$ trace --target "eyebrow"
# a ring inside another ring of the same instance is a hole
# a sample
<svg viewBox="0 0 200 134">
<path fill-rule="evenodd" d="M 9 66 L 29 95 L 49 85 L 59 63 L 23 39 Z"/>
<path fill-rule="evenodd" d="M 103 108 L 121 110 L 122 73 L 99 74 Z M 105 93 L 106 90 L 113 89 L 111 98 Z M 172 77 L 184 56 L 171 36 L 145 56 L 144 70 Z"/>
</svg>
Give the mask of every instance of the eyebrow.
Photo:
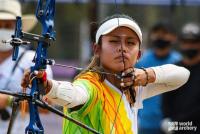
<svg viewBox="0 0 200 134">
<path fill-rule="evenodd" d="M 108 36 L 117 38 L 126 37 L 129 39 L 137 39 L 137 37 L 133 36 L 124 36 L 112 35 L 106 35 Z"/>
</svg>

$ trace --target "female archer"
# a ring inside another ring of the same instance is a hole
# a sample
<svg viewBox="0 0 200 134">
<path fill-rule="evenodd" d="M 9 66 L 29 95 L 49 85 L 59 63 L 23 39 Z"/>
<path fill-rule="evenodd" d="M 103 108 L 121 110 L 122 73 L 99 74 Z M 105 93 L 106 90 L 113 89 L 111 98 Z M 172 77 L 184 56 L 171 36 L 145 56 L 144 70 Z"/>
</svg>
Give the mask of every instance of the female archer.
<svg viewBox="0 0 200 134">
<path fill-rule="evenodd" d="M 142 101 L 150 97 L 169 91 L 173 90 L 183 85 L 188 79 L 190 73 L 187 69 L 170 64 L 156 67 L 138 69 L 133 67 L 140 57 L 140 48 L 142 41 L 142 34 L 139 26 L 132 18 L 126 15 L 114 15 L 103 21 L 97 30 L 94 48 L 94 55 L 86 70 L 82 71 L 74 80 L 73 82 L 50 80 L 44 79 L 44 72 L 40 71 L 36 73 L 37 77 L 42 79 L 46 90 L 46 96 L 58 104 L 64 106 L 65 113 L 104 134 L 114 133 L 119 134 L 137 134 L 137 113 L 138 109 L 142 108 Z M 63 130 L 63 134 L 73 133 L 78 134 L 90 133 L 88 131 L 64 119 Z M 26 88 L 28 85 L 25 83 L 29 82 L 30 71 L 27 70 L 22 81 L 22 87 Z"/>
</svg>

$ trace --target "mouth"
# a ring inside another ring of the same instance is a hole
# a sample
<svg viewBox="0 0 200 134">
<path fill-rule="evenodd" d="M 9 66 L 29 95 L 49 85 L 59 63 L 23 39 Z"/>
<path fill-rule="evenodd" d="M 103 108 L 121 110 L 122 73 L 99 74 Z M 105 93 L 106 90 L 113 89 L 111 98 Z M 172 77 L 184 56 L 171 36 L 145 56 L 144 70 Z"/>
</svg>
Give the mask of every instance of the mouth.
<svg viewBox="0 0 200 134">
<path fill-rule="evenodd" d="M 128 60 L 128 57 L 126 56 L 120 56 L 122 55 L 118 56 L 115 58 L 114 57 L 115 60 L 124 61 Z"/>
</svg>

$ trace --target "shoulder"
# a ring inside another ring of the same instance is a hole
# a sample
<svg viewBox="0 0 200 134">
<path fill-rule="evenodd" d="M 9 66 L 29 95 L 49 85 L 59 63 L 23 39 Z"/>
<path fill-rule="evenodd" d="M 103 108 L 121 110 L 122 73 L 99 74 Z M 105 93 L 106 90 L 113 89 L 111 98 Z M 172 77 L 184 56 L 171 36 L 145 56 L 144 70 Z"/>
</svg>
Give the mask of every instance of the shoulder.
<svg viewBox="0 0 200 134">
<path fill-rule="evenodd" d="M 88 90 L 92 90 L 92 91 L 97 89 L 101 87 L 102 81 L 101 83 L 100 78 L 98 74 L 94 72 L 88 72 L 84 73 L 80 75 L 74 80 L 73 84 L 86 88 Z"/>
<path fill-rule="evenodd" d="M 95 106 L 98 106 L 97 103 L 96 103 L 99 98 L 99 91 L 101 91 L 97 89 L 100 89 L 100 83 L 102 82 L 98 81 L 98 79 L 99 78 L 97 73 L 91 72 L 88 72 L 84 73 L 80 75 L 74 80 L 73 84 L 74 86 L 78 86 L 86 90 L 87 94 L 88 94 L 89 98 L 85 105 L 79 110 L 79 113 L 83 113 L 85 115 L 90 112 L 94 107 L 95 109 Z"/>
<path fill-rule="evenodd" d="M 100 81 L 100 77 L 97 73 L 93 72 L 86 72 L 82 74 L 81 74 L 77 77 L 75 81 L 82 80 L 87 80 L 91 82 L 99 82 Z"/>
</svg>

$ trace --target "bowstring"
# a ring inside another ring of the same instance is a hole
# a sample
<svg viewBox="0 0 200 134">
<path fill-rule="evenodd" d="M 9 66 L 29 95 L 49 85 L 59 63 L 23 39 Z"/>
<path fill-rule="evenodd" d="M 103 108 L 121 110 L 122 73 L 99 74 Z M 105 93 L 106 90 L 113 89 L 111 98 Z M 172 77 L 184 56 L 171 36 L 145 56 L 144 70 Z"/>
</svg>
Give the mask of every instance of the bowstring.
<svg viewBox="0 0 200 134">
<path fill-rule="evenodd" d="M 114 128 L 118 114 L 120 106 L 122 101 L 122 96 L 123 98 L 124 93 L 120 84 L 120 91 L 122 91 L 119 102 L 118 104 L 116 113 L 114 119 L 113 124 L 111 129 L 110 134 L 112 134 L 112 132 Z M 120 41 L 121 52 L 123 65 L 123 71 L 125 71 L 125 64 L 124 53 L 122 43 L 122 41 Z M 116 13 L 119 14 L 119 8 L 118 10 L 117 0 L 114 0 L 115 4 Z M 117 16 L 117 22 L 119 28 L 119 19 Z M 122 76 L 121 77 L 122 79 Z"/>
<path fill-rule="evenodd" d="M 86 69 L 79 67 L 67 65 L 61 64 L 54 63 L 56 64 L 53 64 L 53 66 L 58 66 L 67 68 L 71 68 L 79 71 L 87 71 L 94 72 L 107 75 L 111 75 L 116 77 L 120 79 L 121 77 L 119 74 L 107 72 L 105 71 L 101 71 L 94 69 Z"/>
</svg>

